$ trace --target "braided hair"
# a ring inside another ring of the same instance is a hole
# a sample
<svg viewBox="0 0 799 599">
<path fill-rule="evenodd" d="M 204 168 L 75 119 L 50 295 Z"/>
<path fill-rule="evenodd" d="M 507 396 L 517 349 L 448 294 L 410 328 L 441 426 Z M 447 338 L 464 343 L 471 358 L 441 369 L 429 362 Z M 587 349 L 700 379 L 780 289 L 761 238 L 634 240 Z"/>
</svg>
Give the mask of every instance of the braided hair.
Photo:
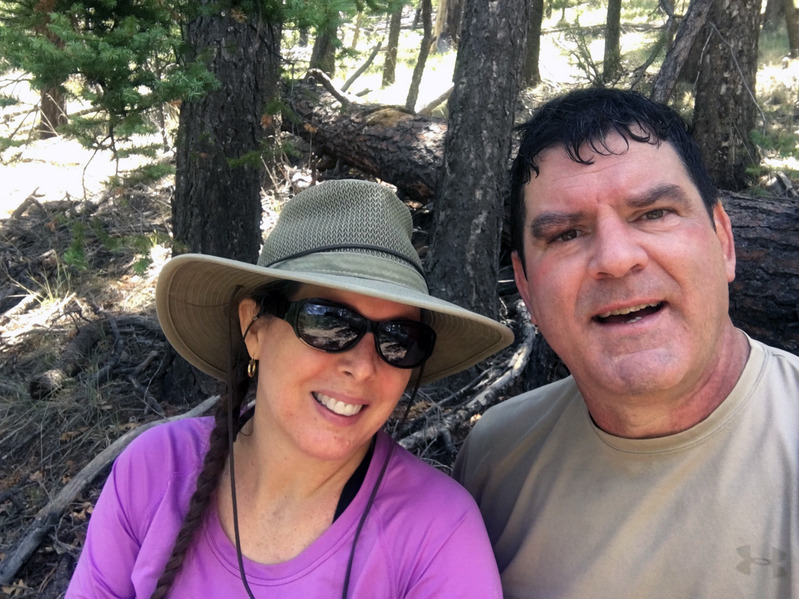
<svg viewBox="0 0 799 599">
<path fill-rule="evenodd" d="M 190 499 L 188 510 L 184 518 L 169 558 L 150 599 L 164 599 L 179 572 L 197 531 L 200 527 L 218 484 L 229 454 L 229 414 L 240 415 L 252 381 L 245 372 L 249 357 L 241 335 L 237 308 L 239 303 L 234 295 L 229 304 L 229 318 L 231 331 L 230 356 L 227 386 L 227 392 L 217 405 L 214 415 L 214 425 L 209 438 L 209 448 L 205 456 L 202 469 L 198 476 L 196 489 Z M 270 304 L 284 302 L 299 285 L 292 282 L 281 281 L 264 285 L 249 295 L 259 307 L 258 316 L 267 311 Z M 235 428 L 236 434 L 243 423 L 239 421 Z"/>
</svg>

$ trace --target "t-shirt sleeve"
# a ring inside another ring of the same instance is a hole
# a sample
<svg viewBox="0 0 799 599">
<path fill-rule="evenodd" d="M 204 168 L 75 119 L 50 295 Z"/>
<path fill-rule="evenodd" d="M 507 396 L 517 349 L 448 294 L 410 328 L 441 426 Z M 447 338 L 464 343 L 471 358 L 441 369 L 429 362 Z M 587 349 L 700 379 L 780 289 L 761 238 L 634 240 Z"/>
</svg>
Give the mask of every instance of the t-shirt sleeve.
<svg viewBox="0 0 799 599">
<path fill-rule="evenodd" d="M 86 540 L 66 594 L 66 599 L 134 597 L 143 579 L 157 578 L 169 554 L 182 519 L 182 505 L 187 499 L 195 466 L 190 457 L 191 435 L 184 434 L 198 428 L 194 423 L 184 422 L 162 425 L 145 432 L 132 442 L 116 460 L 91 515 Z M 175 450 L 180 443 L 185 451 L 179 453 Z"/>
<path fill-rule="evenodd" d="M 484 599 L 501 599 L 502 595 L 499 573 L 483 520 L 475 502 L 466 490 L 449 477 L 403 452 L 397 468 L 390 473 L 393 481 L 399 481 L 398 502 L 393 505 L 394 515 L 391 519 L 392 525 L 387 529 L 391 556 L 404 555 L 399 566 L 400 578 L 408 581 L 407 587 L 399 594 L 406 599 L 429 599 L 445 597 Z"/>
<path fill-rule="evenodd" d="M 138 515 L 129 493 L 129 482 L 134 476 L 134 463 L 138 453 L 135 446 L 131 446 L 119 456 L 114 465 L 91 515 L 87 536 L 80 558 L 66 594 L 66 599 L 134 597 L 134 591 L 131 575 L 135 561 L 140 549 L 140 542 L 136 533 L 136 527 L 129 517 Z"/>
<path fill-rule="evenodd" d="M 495 559 L 481 517 L 475 506 L 467 510 L 451 530 L 451 534 L 445 538 L 438 551 L 430 557 L 423 575 L 415 583 L 406 595 L 404 599 L 429 599 L 445 597 L 484 599 L 502 599 L 502 592 L 500 580 Z"/>
</svg>

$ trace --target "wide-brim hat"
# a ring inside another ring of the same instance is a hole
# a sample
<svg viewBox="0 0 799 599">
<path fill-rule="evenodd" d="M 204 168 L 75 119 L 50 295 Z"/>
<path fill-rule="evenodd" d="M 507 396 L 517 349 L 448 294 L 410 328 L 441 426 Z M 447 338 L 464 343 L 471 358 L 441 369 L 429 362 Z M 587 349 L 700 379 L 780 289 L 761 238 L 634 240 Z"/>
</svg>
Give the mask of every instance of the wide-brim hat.
<svg viewBox="0 0 799 599">
<path fill-rule="evenodd" d="M 168 341 L 187 361 L 202 371 L 224 381 L 227 376 L 231 298 L 242 299 L 264 284 L 279 281 L 291 281 L 347 291 L 420 308 L 425 311 L 425 322 L 436 331 L 435 349 L 425 364 L 421 383 L 428 383 L 464 370 L 509 345 L 513 340 L 513 333 L 504 325 L 429 294 L 419 257 L 411 242 L 412 222 L 409 210 L 390 189 L 377 183 L 355 180 L 327 181 L 304 190 L 284 204 L 276 224 L 265 240 L 257 265 L 203 254 L 181 254 L 167 262 L 160 273 L 156 289 L 156 304 L 159 321 Z"/>
</svg>

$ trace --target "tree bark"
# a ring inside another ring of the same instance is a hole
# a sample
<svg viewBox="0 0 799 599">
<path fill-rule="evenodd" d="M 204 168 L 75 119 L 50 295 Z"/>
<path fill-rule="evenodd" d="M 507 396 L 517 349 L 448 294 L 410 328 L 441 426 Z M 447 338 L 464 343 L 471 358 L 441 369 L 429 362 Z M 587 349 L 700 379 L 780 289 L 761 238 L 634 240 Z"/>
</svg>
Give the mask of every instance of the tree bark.
<svg viewBox="0 0 799 599">
<path fill-rule="evenodd" d="M 693 0 L 690 4 L 688 11 L 680 24 L 674 42 L 669 49 L 654 83 L 651 98 L 655 101 L 663 103 L 667 102 L 684 66 L 688 60 L 692 49 L 701 32 L 704 28 L 713 0 Z"/>
<path fill-rule="evenodd" d="M 621 0 L 608 0 L 608 5 L 605 31 L 603 73 L 603 81 L 606 85 L 611 84 L 619 78 L 621 64 L 620 43 L 620 32 Z"/>
<path fill-rule="evenodd" d="M 261 151 L 266 127 L 271 127 L 271 120 L 264 112 L 265 107 L 278 96 L 278 62 L 281 28 L 261 21 L 259 10 L 250 15 L 229 11 L 223 16 L 217 11 L 209 11 L 208 15 L 195 18 L 186 26 L 186 40 L 190 50 L 189 61 L 203 60 L 219 82 L 219 88 L 199 98 L 186 101 L 181 105 L 176 160 L 176 184 L 172 207 L 174 235 L 173 253 L 197 252 L 255 263 L 261 243 Z M 216 381 L 191 367 L 171 349 L 170 361 L 162 382 L 164 395 L 193 403 L 198 394 L 217 391 Z"/>
<path fill-rule="evenodd" d="M 485 315 L 496 316 L 498 311 L 496 286 L 487 282 L 496 282 L 507 172 L 515 107 L 526 47 L 528 4 L 527 0 L 509 0 L 502 2 L 487 0 L 465 0 L 459 49 L 453 79 L 454 87 L 449 103 L 449 119 L 444 152 L 443 171 L 435 206 L 433 235 L 426 265 L 430 287 L 433 294 Z M 492 77 L 489 85 L 486 80 L 489 73 L 501 73 L 502 77 Z"/>
<path fill-rule="evenodd" d="M 292 82 L 285 90 L 283 96 L 295 115 L 302 121 L 296 132 L 309 141 L 315 151 L 338 157 L 348 164 L 397 186 L 399 194 L 408 199 L 424 203 L 431 201 L 438 186 L 447 123 L 444 119 L 411 114 L 402 107 L 348 103 L 344 106 L 317 81 Z"/>
<path fill-rule="evenodd" d="M 335 48 L 337 39 L 335 27 L 333 30 L 320 28 L 317 32 L 317 34 L 309 63 L 309 68 L 315 68 L 321 70 L 329 76 L 333 77 L 335 73 Z"/>
<path fill-rule="evenodd" d="M 421 0 L 423 30 L 423 34 L 417 62 L 414 69 L 410 86 L 405 106 L 408 111 L 412 112 L 414 111 L 423 74 L 432 41 L 432 14 L 431 0 Z"/>
<path fill-rule="evenodd" d="M 460 38 L 460 32 L 463 9 L 463 0 L 439 0 L 437 7 L 436 21 L 434 25 L 434 31 L 433 35 L 436 42 L 437 51 L 444 51 L 449 48 L 453 44 L 458 45 Z"/>
<path fill-rule="evenodd" d="M 544 0 L 531 0 L 530 5 L 530 14 L 528 20 L 527 45 L 523 75 L 522 84 L 525 87 L 533 87 L 539 84 L 541 80 L 539 65 L 541 40 L 541 34 L 544 6 Z"/>
<path fill-rule="evenodd" d="M 395 81 L 396 77 L 396 68 L 399 38 L 401 27 L 402 7 L 390 15 L 389 22 L 388 44 L 386 50 L 386 56 L 384 64 L 382 80 L 382 86 L 385 87 L 392 85 Z"/>
<path fill-rule="evenodd" d="M 750 133 L 755 127 L 757 112 L 755 84 L 759 30 L 760 0 L 715 0 L 710 12 L 706 29 L 708 37 L 696 93 L 693 123 L 695 135 L 710 175 L 718 187 L 734 191 L 742 190 L 748 185 L 748 169 L 759 163 L 758 151 L 750 139 Z"/>
<path fill-rule="evenodd" d="M 789 45 L 789 50 L 791 58 L 795 58 L 799 57 L 799 17 L 793 0 L 784 0 L 784 9 Z"/>
<path fill-rule="evenodd" d="M 787 3 L 785 0 L 765 0 L 765 6 L 762 18 L 763 20 L 762 25 L 763 29 L 773 31 L 777 29 L 780 23 L 785 18 L 785 11 Z"/>
<path fill-rule="evenodd" d="M 176 246 L 184 251 L 198 252 L 252 262 L 256 261 L 260 245 L 260 152 L 263 136 L 262 113 L 268 102 L 276 96 L 278 71 L 276 58 L 279 53 L 280 27 L 262 22 L 257 12 L 247 18 L 215 15 L 198 17 L 187 25 L 187 41 L 192 49 L 192 60 L 207 60 L 207 67 L 219 80 L 219 88 L 198 99 L 184 102 L 181 106 L 176 164 L 176 189 L 172 209 Z"/>
<path fill-rule="evenodd" d="M 57 135 L 57 129 L 67 123 L 66 100 L 60 85 L 55 85 L 41 91 L 40 97 L 40 109 L 41 115 L 38 130 L 40 139 L 44 139 L 51 138 Z"/>
</svg>

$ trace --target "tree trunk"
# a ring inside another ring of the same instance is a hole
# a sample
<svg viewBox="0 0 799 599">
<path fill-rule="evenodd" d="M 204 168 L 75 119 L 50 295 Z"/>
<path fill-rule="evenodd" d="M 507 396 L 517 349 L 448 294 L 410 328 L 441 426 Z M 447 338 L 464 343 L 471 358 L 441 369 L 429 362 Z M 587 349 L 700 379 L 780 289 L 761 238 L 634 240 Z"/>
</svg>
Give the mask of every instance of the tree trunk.
<svg viewBox="0 0 799 599">
<path fill-rule="evenodd" d="M 338 21 L 338 17 L 337 13 L 328 13 L 325 19 L 325 23 L 317 28 L 317 33 L 309 64 L 309 68 L 315 68 L 322 71 L 332 78 L 335 73 L 335 49 L 338 41 L 337 37 Z"/>
<path fill-rule="evenodd" d="M 40 93 L 40 120 L 37 126 L 37 131 L 40 139 L 48 139 L 57 135 L 56 129 L 67 123 L 66 101 L 63 88 L 64 80 L 57 78 L 49 81 L 47 86 Z M 44 37 L 58 48 L 63 48 L 64 44 L 49 28 L 50 22 L 50 14 L 56 10 L 56 0 L 38 0 L 33 8 L 38 25 L 33 28 L 36 34 Z"/>
<path fill-rule="evenodd" d="M 715 0 L 708 19 L 708 41 L 702 61 L 695 102 L 693 122 L 695 135 L 710 175 L 718 187 L 735 191 L 743 189 L 747 186 L 749 176 L 746 171 L 759 163 L 758 153 L 750 138 L 750 133 L 755 127 L 757 112 L 755 84 L 759 30 L 760 0 Z"/>
<path fill-rule="evenodd" d="M 762 18 L 763 19 L 762 26 L 764 30 L 773 31 L 777 29 L 785 17 L 786 4 L 787 4 L 785 0 L 765 0 L 765 7 Z"/>
<path fill-rule="evenodd" d="M 617 81 L 620 75 L 621 60 L 620 47 L 620 32 L 621 0 L 608 0 L 608 5 L 605 32 L 603 71 L 602 81 L 607 85 Z"/>
<path fill-rule="evenodd" d="M 454 88 L 449 103 L 449 120 L 445 144 L 443 171 L 435 206 L 433 237 L 426 264 L 432 293 L 482 314 L 496 316 L 498 312 L 496 285 L 485 282 L 496 282 L 507 172 L 516 99 L 523 66 L 528 9 L 527 0 L 509 0 L 502 2 L 487 0 L 466 0 L 458 54 L 454 74 Z M 488 73 L 503 73 L 502 77 L 492 78 L 488 85 Z"/>
<path fill-rule="evenodd" d="M 797 16 L 797 11 L 795 7 L 794 0 L 784 0 L 785 14 L 790 53 L 791 58 L 795 58 L 799 57 L 799 16 Z"/>
<path fill-rule="evenodd" d="M 191 48 L 193 60 L 207 60 L 207 67 L 218 79 L 220 87 L 199 99 L 187 101 L 181 105 L 176 162 L 176 186 L 172 212 L 176 245 L 183 251 L 199 252 L 251 262 L 256 262 L 261 240 L 260 227 L 261 212 L 259 175 L 261 169 L 262 113 L 269 100 L 276 98 L 280 28 L 262 22 L 256 13 L 243 22 L 241 17 L 200 16 L 187 25 L 187 41 Z"/>
<path fill-rule="evenodd" d="M 522 87 L 533 87 L 539 84 L 541 81 L 539 66 L 542 22 L 543 18 L 544 0 L 531 0 L 530 5 L 530 14 L 528 19 L 527 46 L 522 83 Z"/>
<path fill-rule="evenodd" d="M 408 199 L 424 203 L 431 201 L 438 186 L 447 122 L 440 118 L 411 114 L 402 108 L 377 105 L 350 104 L 343 106 L 317 83 L 307 81 L 291 83 L 284 91 L 284 99 L 292 110 L 302 121 L 296 132 L 309 141 L 316 152 L 332 155 L 352 166 L 397 186 L 399 194 Z M 291 120 L 286 118 L 287 126 Z"/>
<path fill-rule="evenodd" d="M 55 85 L 41 91 L 40 97 L 40 109 L 41 115 L 38 130 L 40 139 L 46 139 L 56 136 L 58 127 L 65 125 L 67 123 L 66 100 L 60 85 Z"/>
<path fill-rule="evenodd" d="M 392 85 L 395 81 L 396 75 L 396 68 L 399 38 L 401 27 L 402 7 L 390 15 L 389 24 L 388 45 L 386 49 L 386 56 L 383 71 L 382 82 L 382 86 L 385 87 Z"/>
<path fill-rule="evenodd" d="M 219 16 L 218 11 L 195 19 L 186 26 L 186 40 L 190 50 L 189 61 L 202 60 L 219 81 L 219 88 L 198 99 L 187 100 L 181 105 L 176 160 L 176 185 L 172 208 L 175 254 L 187 251 L 204 253 L 255 263 L 261 242 L 260 173 L 264 107 L 277 97 L 278 61 L 281 30 L 262 21 L 257 11 L 252 15 Z M 210 378 L 193 369 L 179 356 L 175 355 L 164 379 L 164 394 L 190 401 L 215 388 Z"/>
<path fill-rule="evenodd" d="M 651 98 L 656 102 L 666 103 L 670 97 L 675 84 L 689 59 L 693 48 L 697 47 L 697 40 L 701 39 L 699 34 L 703 31 L 713 0 L 693 0 L 690 4 L 689 8 L 680 25 L 674 42 L 669 49 L 654 83 Z"/>
<path fill-rule="evenodd" d="M 436 21 L 434 25 L 434 31 L 433 35 L 436 42 L 436 51 L 447 51 L 451 46 L 451 44 L 458 44 L 460 37 L 460 31 L 463 8 L 463 0 L 439 0 L 437 7 Z"/>
<path fill-rule="evenodd" d="M 423 27 L 423 35 L 417 61 L 412 76 L 412 78 L 405 106 L 408 111 L 412 112 L 414 111 L 423 74 L 432 41 L 432 14 L 431 0 L 421 0 L 422 17 Z"/>
</svg>

